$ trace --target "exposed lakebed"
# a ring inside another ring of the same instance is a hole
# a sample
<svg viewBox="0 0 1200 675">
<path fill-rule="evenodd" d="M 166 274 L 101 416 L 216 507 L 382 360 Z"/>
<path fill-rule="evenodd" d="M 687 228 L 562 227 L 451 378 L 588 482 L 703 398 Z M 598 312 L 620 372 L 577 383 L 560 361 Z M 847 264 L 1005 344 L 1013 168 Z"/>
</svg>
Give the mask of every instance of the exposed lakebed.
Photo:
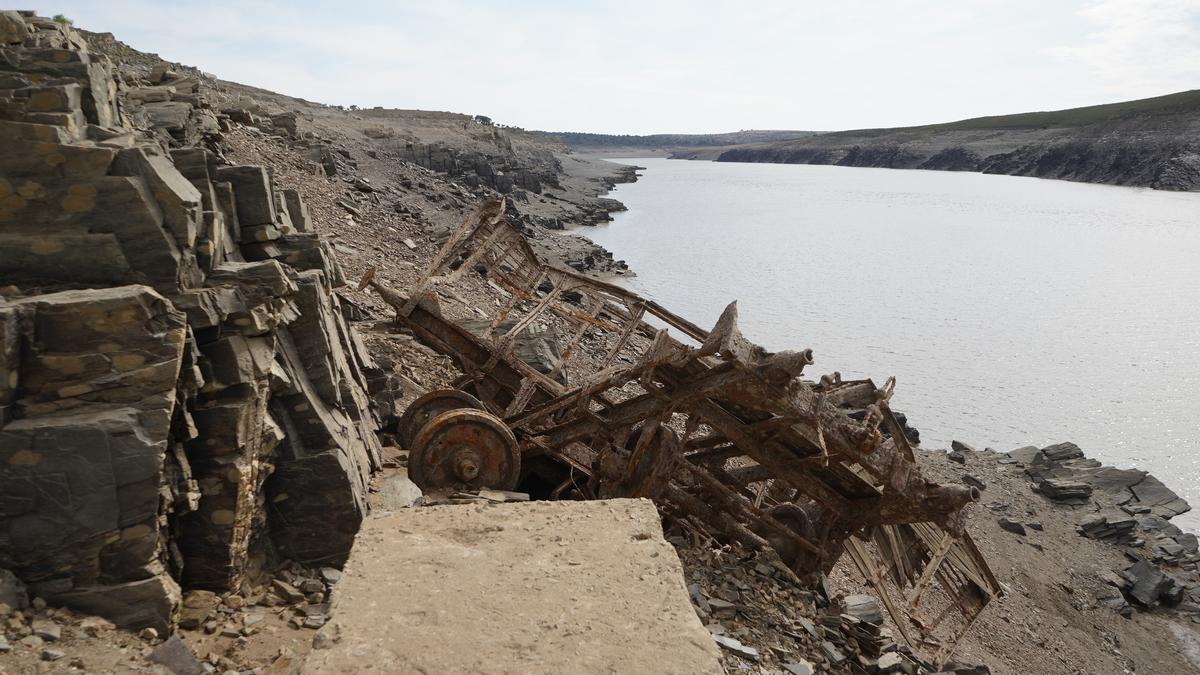
<svg viewBox="0 0 1200 675">
<path fill-rule="evenodd" d="M 927 447 L 946 447 L 952 439 L 1000 450 L 1071 440 L 1105 463 L 1149 470 L 1195 506 L 1200 503 L 1200 195 L 991 175 L 817 166 L 714 163 L 640 158 L 618 161 L 647 167 L 638 183 L 620 185 L 612 195 L 629 207 L 610 224 L 586 231 L 590 238 L 627 260 L 638 276 L 627 283 L 701 325 L 711 325 L 729 300 L 738 300 L 743 333 L 771 350 L 813 347 L 817 358 L 809 376 L 839 371 L 846 377 L 899 378 L 894 405 L 908 413 Z M 1200 529 L 1200 514 L 1181 515 L 1175 523 L 1192 530 Z"/>
</svg>

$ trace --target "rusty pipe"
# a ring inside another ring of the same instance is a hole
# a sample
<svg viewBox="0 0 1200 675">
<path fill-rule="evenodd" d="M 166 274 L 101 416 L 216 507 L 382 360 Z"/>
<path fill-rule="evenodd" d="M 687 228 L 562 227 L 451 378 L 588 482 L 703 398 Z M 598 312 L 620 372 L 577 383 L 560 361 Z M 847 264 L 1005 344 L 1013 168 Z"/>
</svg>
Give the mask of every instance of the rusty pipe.
<svg viewBox="0 0 1200 675">
<path fill-rule="evenodd" d="M 926 499 L 935 504 L 943 505 L 947 511 L 960 509 L 969 503 L 980 501 L 981 494 L 978 488 L 965 485 L 944 485 L 928 484 L 926 491 Z"/>
</svg>

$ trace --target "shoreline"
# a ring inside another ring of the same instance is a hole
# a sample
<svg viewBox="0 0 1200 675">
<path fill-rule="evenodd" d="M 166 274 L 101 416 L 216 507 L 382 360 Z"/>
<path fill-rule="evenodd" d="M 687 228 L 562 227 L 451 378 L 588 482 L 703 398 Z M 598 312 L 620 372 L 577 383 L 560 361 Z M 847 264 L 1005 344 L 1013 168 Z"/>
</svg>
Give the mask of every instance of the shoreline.
<svg viewBox="0 0 1200 675">
<path fill-rule="evenodd" d="M 107 176 L 102 195 L 131 180 L 148 198 L 141 212 L 102 202 L 94 217 L 148 225 L 170 257 L 170 223 L 190 225 L 231 248 L 208 248 L 198 237 L 184 249 L 198 277 L 162 281 L 163 295 L 124 276 L 153 272 L 160 258 L 134 257 L 152 238 L 132 236 L 129 249 L 88 248 L 95 272 L 121 271 L 98 289 L 90 279 L 63 278 L 73 290 L 49 293 L 37 277 L 3 289 L 0 300 L 20 331 L 8 354 L 19 369 L 13 420 L 0 418 L 5 433 L 32 440 L 10 456 L 16 508 L 9 513 L 19 544 L 0 572 L 0 668 L 117 670 L 167 668 L 181 672 L 294 672 L 339 644 L 356 649 L 363 635 L 348 626 L 356 611 L 340 601 L 346 556 L 370 549 L 371 519 L 416 503 L 396 420 L 425 391 L 462 385 L 465 370 L 394 319 L 394 299 L 383 290 L 420 288 L 421 270 L 438 267 L 452 232 L 503 193 L 513 207 L 505 216 L 546 257 L 596 276 L 633 274 L 581 231 L 624 207 L 605 193 L 637 178 L 638 167 L 526 145 L 520 136 L 439 113 L 417 118 L 322 106 L 167 69 L 150 57 L 96 91 L 114 91 L 111 111 L 172 103 L 190 110 L 176 154 L 167 152 L 167 119 L 148 127 L 118 125 L 136 139 L 134 176 Z M 932 482 L 977 488 L 965 525 L 1003 585 L 986 584 L 993 603 L 955 653 L 961 672 L 1186 672 L 1200 667 L 1200 556 L 1195 535 L 1173 531 L 1168 520 L 1189 507 L 1147 472 L 1102 466 L 1072 443 L 981 453 L 956 440 L 950 453 L 916 447 L 921 470 Z M 686 561 L 665 579 L 685 601 L 680 617 L 712 634 L 731 673 L 795 660 L 819 671 L 914 672 L 884 621 L 842 612 L 847 596 L 869 593 L 844 562 L 816 587 L 799 584 L 739 552 L 737 543 L 654 530 L 659 512 L 646 503 L 649 532 L 622 533 L 625 545 L 666 535 L 662 553 Z M 482 539 L 508 528 L 519 546 L 551 555 L 570 568 L 569 543 L 505 523 L 469 539 L 458 527 L 430 566 L 444 575 L 464 551 L 478 553 Z M 409 293 L 455 321 L 488 316 L 504 302 L 464 263 L 464 283 L 428 299 Z M 20 155 L 52 192 L 76 182 L 42 168 L 43 149 L 96 157 L 105 149 L 62 133 L 60 143 L 24 143 Z M 37 218 L 72 223 L 79 242 L 92 222 L 68 220 L 71 202 L 30 202 Z M 528 592 L 553 599 L 548 621 L 564 606 L 558 578 L 522 576 Z M 67 251 L 79 260 L 80 243 L 47 248 L 41 229 L 18 230 L 38 256 Z M 406 609 L 423 626 L 447 610 L 433 592 Z M 855 494 L 886 498 L 898 462 Z M 852 507 L 847 521 L 866 534 L 886 517 L 860 519 Z M 635 589 L 615 583 L 600 589 L 618 604 Z M 69 36 L 69 29 L 42 17 L 38 32 Z M 101 447 L 99 473 L 76 446 Z M 84 331 L 70 340 L 43 339 L 72 324 Z M 81 48 L 69 40 L 44 52 L 68 56 Z M 490 560 L 525 570 L 513 551 Z M 94 611 L 120 619 L 125 629 L 88 615 Z M 866 650 L 886 646 L 891 667 Z M 527 604 L 499 590 L 500 605 Z M 492 509 L 495 505 L 443 505 L 448 509 Z M 455 621 L 436 631 L 454 641 Z M 111 473 L 132 479 L 118 486 L 105 479 Z M 463 146 L 436 145 L 451 133 Z M 581 350 L 609 351 L 576 338 Z M 82 428 L 104 436 L 80 442 Z"/>
<path fill-rule="evenodd" d="M 1003 172 L 918 166 L 854 165 L 829 162 L 774 161 L 768 160 L 734 159 L 720 159 L 716 157 L 701 156 L 701 152 L 694 156 L 678 156 L 674 154 L 662 158 L 683 161 L 705 161 L 714 163 L 729 164 L 762 165 L 762 164 L 829 167 L 844 169 L 870 169 L 900 171 L 917 171 L 939 173 L 955 173 L 979 176 L 1014 178 L 1057 182 L 1106 188 L 1142 190 L 1170 193 L 1179 193 L 1200 192 L 1200 189 L 1185 190 L 1164 188 L 1141 184 L 1126 184 L 1065 177 L 1036 175 L 1029 173 Z"/>
<path fill-rule="evenodd" d="M 537 239 L 533 240 L 535 250 L 548 255 L 550 260 L 606 280 L 636 276 L 636 270 L 631 269 L 611 251 L 591 240 L 587 235 L 588 228 L 613 221 L 612 214 L 627 210 L 621 201 L 605 196 L 618 185 L 636 182 L 643 167 L 619 164 L 596 156 L 563 153 L 555 155 L 562 166 L 561 187 L 548 189 L 543 193 L 555 204 L 546 204 L 544 200 L 518 205 L 520 211 L 531 216 L 548 231 L 554 244 L 544 242 L 540 247 Z M 568 207 L 564 213 L 563 204 Z"/>
<path fill-rule="evenodd" d="M 741 148 L 737 146 L 716 146 L 701 148 L 657 148 L 650 150 L 633 147 L 615 150 L 586 146 L 578 146 L 571 149 L 577 154 L 602 159 L 609 157 L 640 158 L 638 157 L 687 161 L 704 161 L 726 164 L 766 164 L 834 167 L 848 169 L 881 169 L 907 171 L 923 171 L 1032 179 L 1111 188 L 1122 188 L 1163 192 L 1199 192 L 1200 188 L 1180 189 L 1137 183 L 1120 183 L 1067 176 L 1036 175 L 1028 172 L 1011 172 L 956 168 L 940 166 L 896 166 L 884 164 L 853 164 L 829 161 L 795 161 L 768 159 L 721 159 L 723 153 Z"/>
<path fill-rule="evenodd" d="M 1150 478 L 1158 480 L 1152 472 L 1155 462 L 1139 462 L 1131 460 L 1128 456 L 1122 457 L 1119 452 L 1107 455 L 1107 461 L 1120 466 L 1131 467 L 1123 470 L 1130 471 L 1140 471 L 1147 474 Z M 1032 442 L 1049 442 L 1054 439 L 1049 437 L 1035 438 L 1018 438 L 1010 439 L 1011 444 L 994 444 L 1001 448 L 1014 448 Z M 1193 511 L 1188 517 L 1181 519 L 1186 522 L 1179 525 L 1186 532 L 1200 534 L 1200 522 Z M 1138 190 L 1150 190 L 1146 187 L 1110 185 L 1098 183 L 1086 183 L 1079 181 L 1067 181 L 1077 185 L 1089 185 L 1098 187 L 1123 188 Z M 612 164 L 610 157 L 615 157 L 620 155 L 607 153 L 578 153 L 602 162 Z M 942 444 L 950 444 L 949 440 L 944 440 L 937 445 L 925 446 L 929 449 L 944 452 L 950 448 L 942 448 Z M 1010 176 L 1014 178 L 1037 178 L 1030 176 Z M 920 420 L 919 411 L 905 411 L 915 413 L 916 418 Z M 948 432 L 942 435 L 944 439 L 952 438 Z M 1176 482 L 1168 474 L 1166 482 Z M 846 168 L 876 168 L 874 167 L 842 167 Z M 638 171 L 644 171 L 645 167 L 638 166 Z M 624 159 L 636 160 L 638 157 L 629 157 Z M 1158 465 L 1158 470 L 1162 471 L 1163 467 Z M 981 176 L 990 174 L 976 174 Z"/>
</svg>

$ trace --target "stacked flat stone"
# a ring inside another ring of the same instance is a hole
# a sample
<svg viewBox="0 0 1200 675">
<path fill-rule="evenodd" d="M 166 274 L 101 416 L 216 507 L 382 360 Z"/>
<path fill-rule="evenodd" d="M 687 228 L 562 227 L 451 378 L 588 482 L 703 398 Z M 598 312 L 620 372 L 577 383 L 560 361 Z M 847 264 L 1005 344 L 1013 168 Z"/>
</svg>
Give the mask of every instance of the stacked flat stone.
<svg viewBox="0 0 1200 675">
<path fill-rule="evenodd" d="M 1025 470 L 1040 491 L 1049 498 L 1066 503 L 1080 505 L 1094 501 L 1114 504 L 1130 515 L 1151 514 L 1168 519 L 1190 510 L 1189 504 L 1147 472 L 1135 469 L 1118 469 L 1102 465 L 1099 461 L 1085 457 L 1083 451 L 1075 443 L 1066 442 L 1051 445 L 1041 449 L 1024 448 L 1011 452 L 1010 456 L 1026 464 Z"/>
<path fill-rule="evenodd" d="M 1137 522 L 1135 518 L 1123 514 L 1109 513 L 1097 513 L 1089 516 L 1079 523 L 1079 532 L 1088 538 L 1109 540 L 1125 544 L 1131 544 L 1136 538 L 1135 530 L 1137 526 Z"/>
<path fill-rule="evenodd" d="M 1039 483 L 1038 487 L 1041 493 L 1052 500 L 1070 503 L 1082 504 L 1087 502 L 1093 490 L 1090 484 L 1080 481 L 1062 479 L 1048 478 Z"/>
<path fill-rule="evenodd" d="M 380 452 L 370 394 L 388 383 L 344 319 L 334 288 L 346 283 L 326 244 L 310 231 L 307 210 L 298 192 L 279 189 L 263 166 L 224 166 L 202 142 L 219 134 L 200 79 L 157 70 L 144 85 L 118 88 L 106 59 L 94 57 L 74 30 L 30 13 L 0 12 L 0 383 L 0 567 L 14 570 L 37 596 L 111 618 L 121 626 L 172 628 L 183 589 L 235 590 L 273 556 L 312 566 L 342 565 L 366 508 L 366 483 Z"/>
</svg>

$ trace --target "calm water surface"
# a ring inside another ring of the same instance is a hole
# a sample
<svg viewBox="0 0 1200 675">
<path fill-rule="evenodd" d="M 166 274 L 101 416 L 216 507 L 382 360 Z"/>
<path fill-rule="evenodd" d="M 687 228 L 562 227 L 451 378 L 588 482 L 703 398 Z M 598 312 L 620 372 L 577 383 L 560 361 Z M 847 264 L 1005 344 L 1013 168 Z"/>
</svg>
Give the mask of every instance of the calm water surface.
<svg viewBox="0 0 1200 675">
<path fill-rule="evenodd" d="M 899 378 L 894 407 L 908 413 L 925 447 L 946 447 L 952 439 L 999 450 L 1071 440 L 1105 463 L 1147 469 L 1200 509 L 1200 195 L 980 174 L 789 165 L 713 163 L 640 158 L 620 161 L 647 167 L 638 183 L 620 186 L 612 195 L 630 207 L 612 223 L 585 232 L 638 272 L 629 285 L 702 325 L 711 326 L 727 302 L 737 299 L 743 333 L 770 349 L 813 348 L 816 358 L 810 377 L 839 370 L 844 377 Z M 1176 519 L 1179 526 L 1200 530 L 1200 513 L 1194 511 Z"/>
</svg>

